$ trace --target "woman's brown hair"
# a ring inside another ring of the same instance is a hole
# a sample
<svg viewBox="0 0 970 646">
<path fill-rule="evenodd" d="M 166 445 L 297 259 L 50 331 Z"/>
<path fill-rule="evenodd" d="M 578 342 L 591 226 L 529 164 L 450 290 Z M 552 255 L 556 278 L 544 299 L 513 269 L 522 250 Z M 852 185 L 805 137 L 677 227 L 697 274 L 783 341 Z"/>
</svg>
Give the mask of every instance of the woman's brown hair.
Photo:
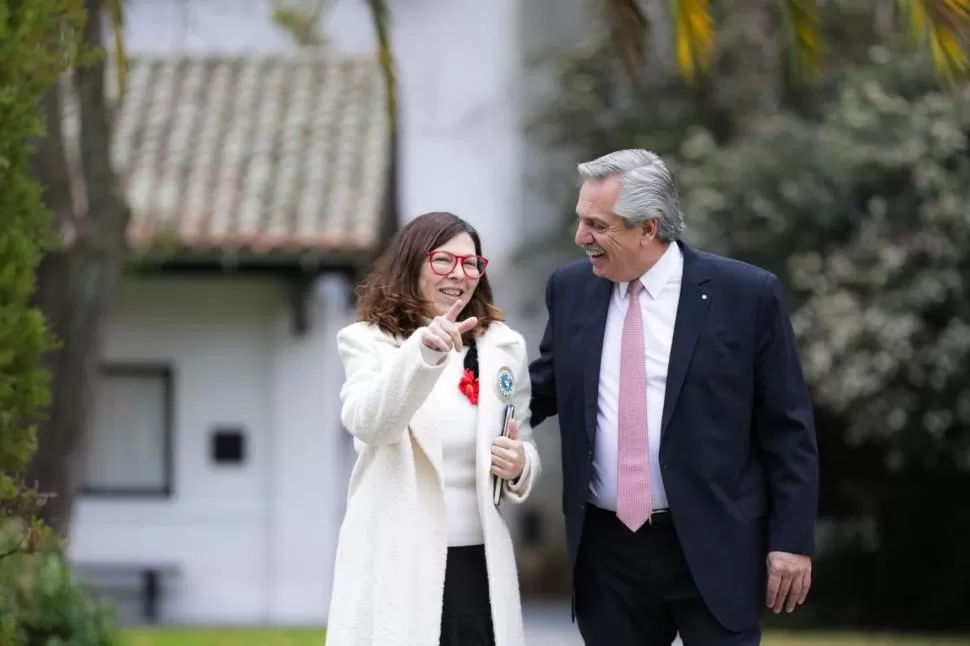
<svg viewBox="0 0 970 646">
<path fill-rule="evenodd" d="M 483 256 L 479 234 L 468 222 L 449 212 L 432 212 L 418 216 L 399 230 L 384 253 L 378 258 L 372 271 L 357 289 L 358 300 L 357 315 L 359 320 L 377 325 L 382 331 L 395 337 L 406 338 L 427 322 L 430 304 L 421 299 L 418 285 L 421 268 L 428 258 L 428 253 L 460 234 L 467 233 L 473 240 L 476 253 Z M 479 321 L 476 327 L 466 335 L 468 341 L 484 332 L 492 322 L 504 320 L 504 314 L 495 305 L 487 273 L 482 275 L 471 298 L 459 315 L 458 321 L 475 315 Z"/>
</svg>

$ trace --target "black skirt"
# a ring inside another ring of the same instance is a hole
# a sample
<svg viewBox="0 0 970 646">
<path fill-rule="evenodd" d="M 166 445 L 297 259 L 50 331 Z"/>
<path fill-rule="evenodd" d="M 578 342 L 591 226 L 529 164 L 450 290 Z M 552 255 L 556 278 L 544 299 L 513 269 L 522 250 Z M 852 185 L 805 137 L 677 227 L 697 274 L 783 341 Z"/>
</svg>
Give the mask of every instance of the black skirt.
<svg viewBox="0 0 970 646">
<path fill-rule="evenodd" d="M 484 545 L 448 547 L 443 599 L 440 646 L 491 646 L 495 645 L 490 605 Z"/>
</svg>

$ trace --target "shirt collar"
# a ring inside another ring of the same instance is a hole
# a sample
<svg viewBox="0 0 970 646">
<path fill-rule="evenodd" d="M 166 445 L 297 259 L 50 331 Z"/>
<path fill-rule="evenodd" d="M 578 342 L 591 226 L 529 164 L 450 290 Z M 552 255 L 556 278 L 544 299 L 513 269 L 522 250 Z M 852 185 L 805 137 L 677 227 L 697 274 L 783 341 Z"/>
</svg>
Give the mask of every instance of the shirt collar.
<svg viewBox="0 0 970 646">
<path fill-rule="evenodd" d="M 645 290 L 653 299 L 658 298 L 666 283 L 680 271 L 682 271 L 683 263 L 683 254 L 678 243 L 674 242 L 670 244 L 657 262 L 645 273 L 639 279 Z M 618 283 L 619 295 L 622 301 L 626 298 L 629 287 L 628 283 Z"/>
</svg>

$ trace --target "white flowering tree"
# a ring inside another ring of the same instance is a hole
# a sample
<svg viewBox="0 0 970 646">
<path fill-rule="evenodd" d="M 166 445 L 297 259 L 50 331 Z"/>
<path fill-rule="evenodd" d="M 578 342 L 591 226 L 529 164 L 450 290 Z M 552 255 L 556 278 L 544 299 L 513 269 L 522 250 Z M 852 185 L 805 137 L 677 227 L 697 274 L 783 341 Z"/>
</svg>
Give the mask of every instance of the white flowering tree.
<svg viewBox="0 0 970 646">
<path fill-rule="evenodd" d="M 702 131 L 684 143 L 679 166 L 684 202 L 698 242 L 773 269 L 785 280 L 805 371 L 821 421 L 823 481 L 840 501 L 828 510 L 834 516 L 865 520 L 866 536 L 854 529 L 837 533 L 835 546 L 847 556 L 832 563 L 829 592 L 869 621 L 904 627 L 962 626 L 970 624 L 960 605 L 970 592 L 970 571 L 965 538 L 970 529 L 970 512 L 949 502 L 953 493 L 970 486 L 970 208 L 970 87 L 941 91 L 917 65 L 890 58 L 850 76 L 818 122 L 784 113 L 754 120 L 743 136 L 723 147 Z M 905 557 L 915 551 L 927 557 L 916 562 Z M 912 590 L 933 588 L 934 593 L 914 595 Z"/>
<path fill-rule="evenodd" d="M 970 87 L 942 93 L 913 67 L 893 60 L 850 79 L 819 123 L 784 114 L 756 120 L 745 136 L 732 145 L 719 148 L 702 132 L 684 144 L 680 176 L 685 206 L 701 242 L 771 267 L 785 277 L 792 291 L 795 327 L 802 344 L 804 364 L 817 402 L 847 418 L 850 442 L 879 436 L 892 445 L 888 467 L 948 465 L 970 471 L 970 390 L 962 385 L 970 368 L 970 160 Z"/>
</svg>

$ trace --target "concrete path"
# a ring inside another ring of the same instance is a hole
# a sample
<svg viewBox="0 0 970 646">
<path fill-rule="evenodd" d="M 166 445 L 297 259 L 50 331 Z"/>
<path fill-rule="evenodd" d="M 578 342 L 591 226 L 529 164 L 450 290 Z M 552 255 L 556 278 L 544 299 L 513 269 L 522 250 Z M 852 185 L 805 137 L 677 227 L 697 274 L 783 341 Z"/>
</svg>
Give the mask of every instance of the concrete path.
<svg viewBox="0 0 970 646">
<path fill-rule="evenodd" d="M 526 646 L 584 646 L 583 641 L 579 633 L 578 628 L 570 619 L 570 608 L 568 603 L 542 602 L 532 602 L 528 601 L 523 603 L 523 617 L 525 626 Z"/>
<path fill-rule="evenodd" d="M 524 603 L 523 611 L 527 646 L 584 646 L 583 641 L 575 624 L 570 621 L 570 609 L 568 603 L 542 602 L 535 602 L 529 601 Z M 682 646 L 679 637 L 674 642 L 672 646 Z"/>
</svg>

